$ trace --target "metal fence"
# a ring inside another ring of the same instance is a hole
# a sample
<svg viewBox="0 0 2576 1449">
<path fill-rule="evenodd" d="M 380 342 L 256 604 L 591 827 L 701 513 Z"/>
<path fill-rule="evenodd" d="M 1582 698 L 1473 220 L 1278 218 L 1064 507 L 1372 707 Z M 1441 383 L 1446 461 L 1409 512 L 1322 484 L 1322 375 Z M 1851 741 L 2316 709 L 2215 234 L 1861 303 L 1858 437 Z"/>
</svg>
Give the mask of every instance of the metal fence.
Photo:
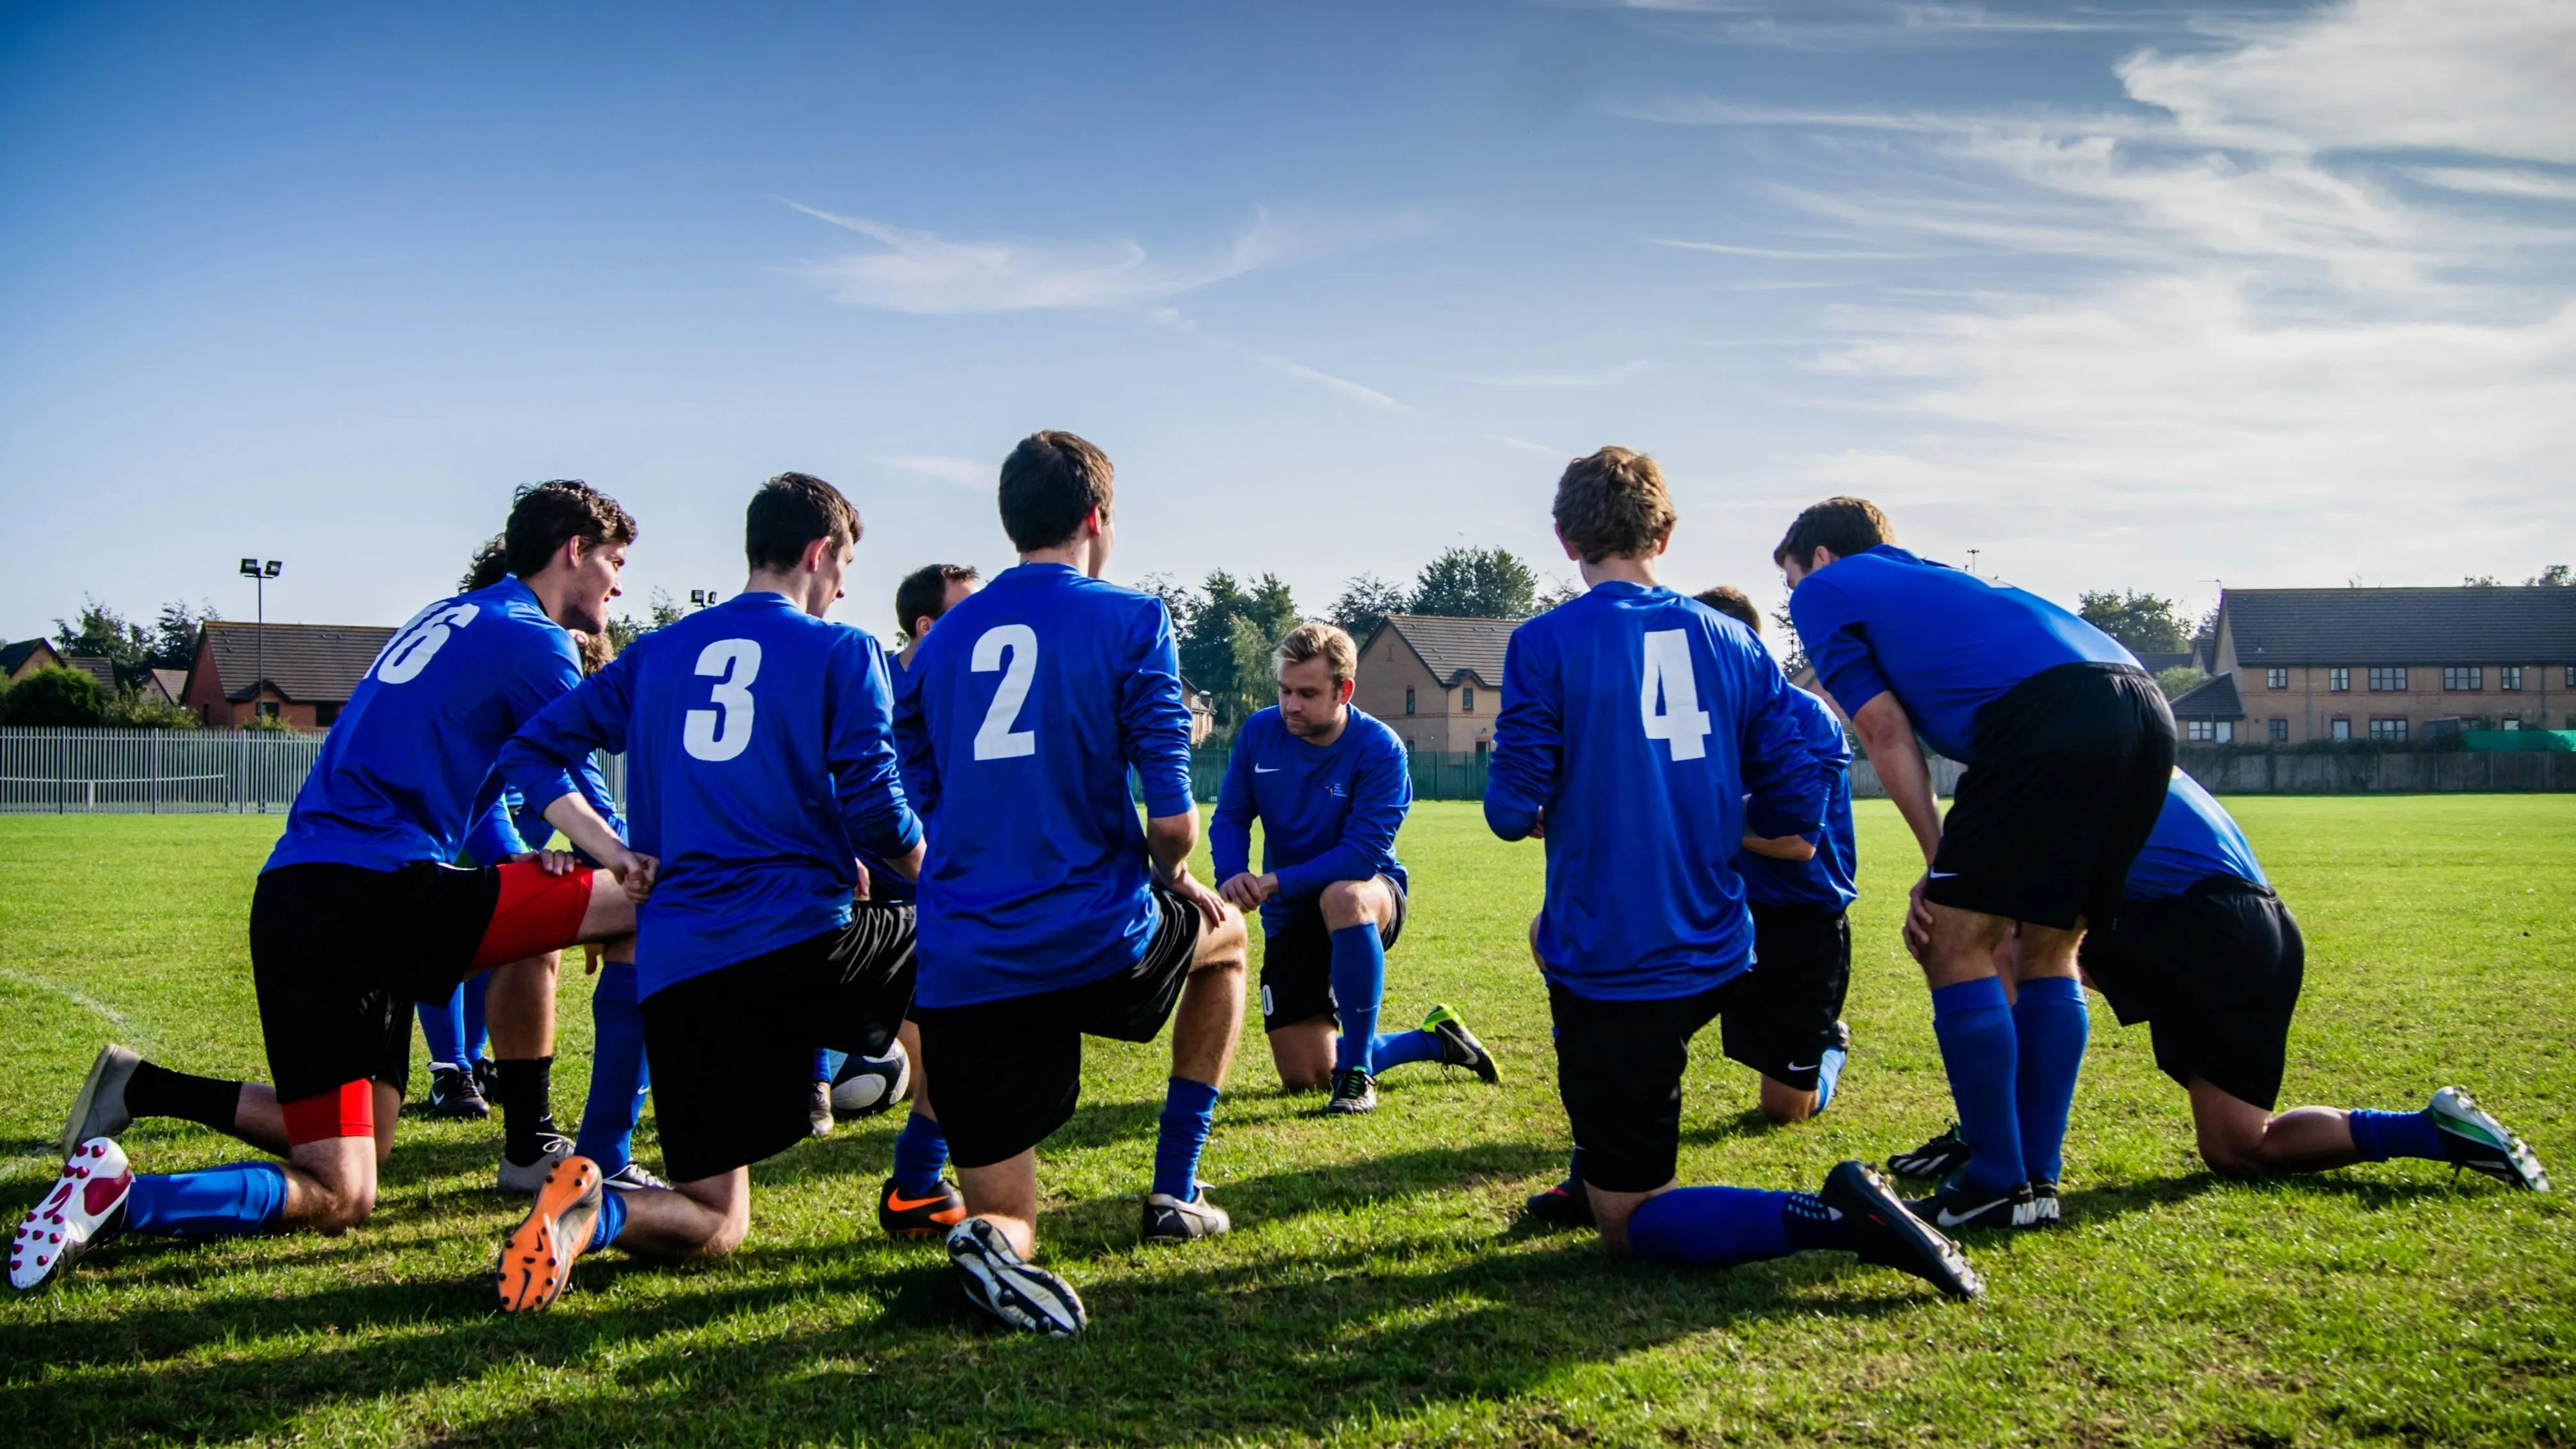
<svg viewBox="0 0 2576 1449">
<path fill-rule="evenodd" d="M 280 811 L 288 806 L 319 753 L 323 737 L 244 731 L 0 728 L 0 813 L 206 813 Z"/>
</svg>

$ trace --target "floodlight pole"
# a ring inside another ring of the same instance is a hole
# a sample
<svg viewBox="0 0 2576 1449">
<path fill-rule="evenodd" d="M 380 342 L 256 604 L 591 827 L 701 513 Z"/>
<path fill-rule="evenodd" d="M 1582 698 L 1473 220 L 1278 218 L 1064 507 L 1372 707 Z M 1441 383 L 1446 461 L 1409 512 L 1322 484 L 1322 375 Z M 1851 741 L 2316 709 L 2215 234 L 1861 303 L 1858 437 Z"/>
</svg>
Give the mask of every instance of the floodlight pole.
<svg viewBox="0 0 2576 1449">
<path fill-rule="evenodd" d="M 254 719 L 261 716 L 262 697 L 267 687 L 264 658 L 264 585 L 267 580 L 278 577 L 282 571 L 282 561 L 271 559 L 264 562 L 254 558 L 242 558 L 239 565 L 240 574 L 252 578 L 255 584 L 255 654 L 257 675 L 254 687 Z"/>
</svg>

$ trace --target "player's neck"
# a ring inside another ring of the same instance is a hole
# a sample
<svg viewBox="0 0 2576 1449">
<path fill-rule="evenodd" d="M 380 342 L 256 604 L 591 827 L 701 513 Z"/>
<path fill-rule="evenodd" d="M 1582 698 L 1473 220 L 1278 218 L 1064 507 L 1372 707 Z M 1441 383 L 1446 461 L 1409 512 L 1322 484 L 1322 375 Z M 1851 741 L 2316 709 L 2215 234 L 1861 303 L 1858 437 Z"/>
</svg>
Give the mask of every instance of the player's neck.
<svg viewBox="0 0 2576 1449">
<path fill-rule="evenodd" d="M 1587 589 L 1609 581 L 1621 581 L 1647 588 L 1661 587 L 1653 556 L 1614 556 L 1595 561 L 1580 562 L 1580 572 Z"/>
<path fill-rule="evenodd" d="M 1097 536 L 1078 533 L 1075 538 L 1062 545 L 1019 553 L 1019 561 L 1023 564 L 1062 564 L 1087 577 L 1098 578 L 1106 559 L 1106 552 Z"/>
<path fill-rule="evenodd" d="M 570 628 L 565 622 L 565 606 L 570 596 L 572 581 L 570 572 L 551 564 L 538 573 L 518 579 L 535 597 L 542 611 L 560 626 Z"/>
<path fill-rule="evenodd" d="M 1292 736 L 1313 747 L 1328 748 L 1335 744 L 1347 729 L 1350 711 L 1346 707 L 1336 712 L 1330 729 L 1319 735 L 1301 735 L 1291 731 Z"/>
<path fill-rule="evenodd" d="M 756 570 L 750 573 L 738 595 L 771 594 L 779 596 L 801 611 L 820 618 L 831 601 L 827 598 L 820 600 L 822 607 L 817 607 L 811 596 L 817 587 L 814 577 L 798 572 L 782 572 L 770 570 Z"/>
</svg>

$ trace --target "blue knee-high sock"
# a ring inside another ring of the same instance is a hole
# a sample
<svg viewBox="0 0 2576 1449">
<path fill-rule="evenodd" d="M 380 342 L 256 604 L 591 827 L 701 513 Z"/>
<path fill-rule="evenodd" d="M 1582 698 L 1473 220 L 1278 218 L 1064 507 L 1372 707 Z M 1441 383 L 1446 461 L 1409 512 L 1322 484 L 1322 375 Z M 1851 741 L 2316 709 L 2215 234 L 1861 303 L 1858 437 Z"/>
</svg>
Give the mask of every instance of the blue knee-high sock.
<svg viewBox="0 0 2576 1449">
<path fill-rule="evenodd" d="M 2428 1112 L 2394 1112 L 2353 1108 L 2347 1115 L 2347 1124 L 2356 1148 L 2365 1160 L 2377 1162 L 2397 1157 L 2445 1161 L 2449 1157 L 2438 1129 Z"/>
<path fill-rule="evenodd" d="M 1197 1194 L 1196 1169 L 1212 1125 L 1213 1111 L 1219 1095 L 1218 1087 L 1175 1076 L 1168 1080 L 1166 1102 L 1161 1112 L 1152 1191 L 1184 1201 L 1194 1200 Z"/>
<path fill-rule="evenodd" d="M 1790 1193 L 1712 1186 L 1680 1188 L 1653 1197 L 1637 1208 L 1628 1223 L 1630 1253 L 1642 1261 L 1692 1267 L 1720 1267 L 1784 1257 L 1798 1250 L 1784 1223 L 1784 1208 Z"/>
<path fill-rule="evenodd" d="M 2026 1177 L 2030 1180 L 2056 1182 L 2062 1174 L 2062 1147 L 2089 1033 L 2089 1015 L 2080 984 L 2073 978 L 2043 977 L 2022 982 L 2013 1009 L 2018 1058 L 2016 1096 Z"/>
<path fill-rule="evenodd" d="M 817 1048 L 814 1055 L 813 1079 L 817 1081 L 830 1082 L 836 1079 L 849 1054 L 828 1048 Z"/>
<path fill-rule="evenodd" d="M 283 1170 L 274 1163 L 239 1162 L 212 1169 L 167 1176 L 136 1176 L 127 1201 L 127 1228 L 135 1232 L 192 1239 L 211 1239 L 264 1232 L 278 1221 L 285 1201 L 287 1184 Z"/>
<path fill-rule="evenodd" d="M 1373 1038 L 1369 1051 L 1370 1071 L 1382 1072 L 1392 1067 L 1417 1062 L 1439 1062 L 1444 1058 L 1439 1038 L 1431 1033 L 1416 1029 L 1397 1033 L 1380 1033 Z"/>
<path fill-rule="evenodd" d="M 611 1190 L 602 1192 L 600 1205 L 588 1248 L 595 1249 L 611 1245 L 623 1230 L 627 1220 L 626 1193 Z"/>
<path fill-rule="evenodd" d="M 1372 1052 L 1384 986 L 1385 957 L 1377 926 L 1371 921 L 1331 932 L 1330 974 L 1341 1035 L 1336 1048 L 1336 1070 L 1374 1071 Z"/>
<path fill-rule="evenodd" d="M 610 961 L 603 964 L 591 1000 L 595 1037 L 588 1092 L 574 1151 L 597 1162 L 605 1174 L 613 1175 L 631 1162 L 632 1138 L 650 1082 L 635 968 L 631 962 Z"/>
<path fill-rule="evenodd" d="M 1849 1061 L 1847 1048 L 1837 1046 L 1826 1049 L 1821 1053 L 1817 1069 L 1816 1101 L 1814 1112 L 1821 1113 L 1830 1106 L 1838 1086 L 1839 1076 Z"/>
<path fill-rule="evenodd" d="M 895 1144 L 891 1176 L 898 1191 L 909 1197 L 923 1197 L 936 1193 L 940 1189 L 942 1172 L 948 1160 L 948 1145 L 940 1124 L 916 1111 L 911 1112 Z"/>
<path fill-rule="evenodd" d="M 2018 1111 L 2018 1053 L 2013 1016 L 1999 978 L 1987 977 L 1933 989 L 1934 1026 L 1962 1131 L 1970 1145 L 1969 1183 L 1982 1192 L 2005 1193 L 2027 1180 Z"/>
<path fill-rule="evenodd" d="M 481 972 L 467 979 L 462 986 L 463 1049 L 469 1061 L 483 1058 L 488 1053 L 488 1031 L 486 1013 L 486 999 L 490 978 L 490 972 Z"/>
<path fill-rule="evenodd" d="M 463 988 L 460 984 L 443 1005 L 417 1003 L 416 1012 L 430 1062 L 455 1067 L 469 1066 L 473 1059 L 467 1054 L 464 1038 Z"/>
</svg>

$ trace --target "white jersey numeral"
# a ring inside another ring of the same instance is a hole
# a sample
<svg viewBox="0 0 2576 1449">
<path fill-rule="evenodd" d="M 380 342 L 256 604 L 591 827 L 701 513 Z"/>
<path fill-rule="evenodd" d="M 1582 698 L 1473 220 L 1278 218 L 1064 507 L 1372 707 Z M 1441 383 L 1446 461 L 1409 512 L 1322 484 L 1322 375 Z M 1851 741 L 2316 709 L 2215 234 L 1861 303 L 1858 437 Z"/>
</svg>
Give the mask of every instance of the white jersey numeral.
<svg viewBox="0 0 2576 1449">
<path fill-rule="evenodd" d="M 973 758 L 980 760 L 1026 757 L 1036 754 L 1035 731 L 1012 729 L 1030 691 L 1037 660 L 1038 643 L 1033 628 L 1023 624 L 1005 624 L 987 631 L 977 639 L 971 658 L 971 669 L 978 673 L 1004 670 L 1003 676 L 974 741 Z"/>
<path fill-rule="evenodd" d="M 700 676 L 721 676 L 711 691 L 711 703 L 717 708 L 689 710 L 685 715 L 683 745 L 689 756 L 716 763 L 735 759 L 749 746 L 756 706 L 750 690 L 760 668 L 763 650 L 755 640 L 737 638 L 712 642 L 700 653 L 694 672 Z"/>
<path fill-rule="evenodd" d="M 1643 662 L 1640 707 L 1646 738 L 1667 741 L 1674 761 L 1702 759 L 1705 755 L 1705 739 L 1712 731 L 1711 716 L 1701 708 L 1687 633 L 1677 629 L 1646 632 L 1643 636 Z"/>
<path fill-rule="evenodd" d="M 389 684 L 408 683 L 420 675 L 451 636 L 471 623 L 480 614 L 479 604 L 462 604 L 450 606 L 434 606 L 419 616 L 389 643 L 375 666 L 378 681 Z"/>
</svg>

